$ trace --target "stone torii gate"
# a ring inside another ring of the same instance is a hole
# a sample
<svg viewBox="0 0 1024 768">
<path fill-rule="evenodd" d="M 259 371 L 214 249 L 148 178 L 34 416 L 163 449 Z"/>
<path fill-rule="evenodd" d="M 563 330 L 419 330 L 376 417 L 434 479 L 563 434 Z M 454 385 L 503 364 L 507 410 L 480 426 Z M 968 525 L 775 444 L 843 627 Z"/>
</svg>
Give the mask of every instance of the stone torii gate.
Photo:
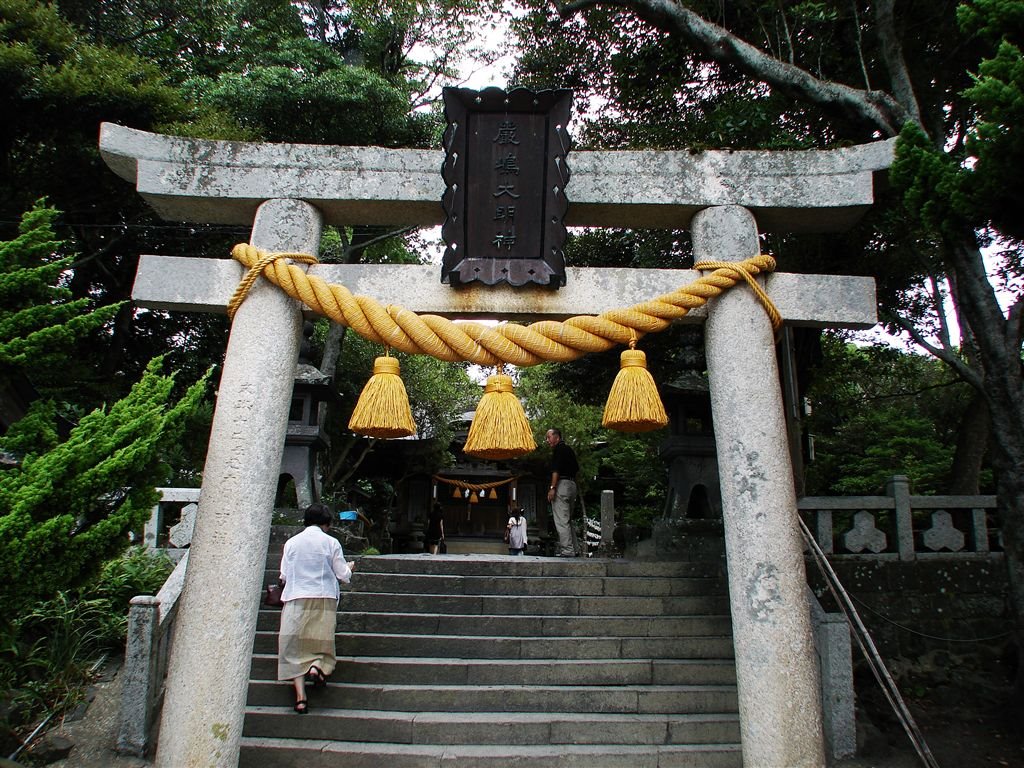
<svg viewBox="0 0 1024 768">
<path fill-rule="evenodd" d="M 258 601 L 303 319 L 301 305 L 265 281 L 259 281 L 234 317 L 222 372 L 186 580 L 174 638 L 156 760 L 159 767 L 237 765 Z M 806 595 L 805 573 L 774 344 L 769 320 L 749 289 L 739 286 L 681 320 L 706 323 L 705 342 L 720 472 L 744 765 L 754 768 L 819 768 L 825 765 L 819 680 Z M 107 164 L 136 188 L 161 216 L 171 220 L 252 225 L 251 244 L 268 251 L 317 253 L 322 224 L 436 225 L 442 221 L 441 151 L 220 142 L 167 137 L 105 123 L 99 145 Z M 803 232 L 845 230 L 873 201 L 873 177 L 892 162 L 892 141 L 839 150 L 799 152 L 575 152 L 567 226 L 690 227 L 696 259 L 738 261 L 759 253 L 759 230 Z M 559 318 L 599 312 L 666 293 L 693 281 L 699 273 L 683 270 L 569 269 L 565 289 L 441 286 L 436 266 L 311 265 L 308 273 L 414 311 L 464 318 Z M 157 309 L 222 312 L 244 270 L 235 260 L 142 256 L 133 293 L 138 305 Z M 787 324 L 865 328 L 875 324 L 874 282 L 864 278 L 773 273 L 763 283 Z"/>
</svg>

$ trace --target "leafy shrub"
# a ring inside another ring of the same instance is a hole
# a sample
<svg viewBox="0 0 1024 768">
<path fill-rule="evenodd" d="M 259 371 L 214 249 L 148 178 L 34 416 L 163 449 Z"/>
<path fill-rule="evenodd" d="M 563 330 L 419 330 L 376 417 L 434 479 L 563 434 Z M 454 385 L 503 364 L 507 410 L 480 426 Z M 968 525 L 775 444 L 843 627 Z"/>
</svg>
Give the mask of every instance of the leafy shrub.
<svg viewBox="0 0 1024 768">
<path fill-rule="evenodd" d="M 143 547 L 134 547 L 125 554 L 106 563 L 95 581 L 83 590 L 83 598 L 105 602 L 107 608 L 101 636 L 104 643 L 110 648 L 120 648 L 125 641 L 130 600 L 137 595 L 155 595 L 169 576 L 175 565 L 165 554 L 151 552 Z"/>
<path fill-rule="evenodd" d="M 622 524 L 632 525 L 640 527 L 650 527 L 657 518 L 662 514 L 660 509 L 652 505 L 653 506 L 630 506 L 623 509 L 621 519 Z"/>
<path fill-rule="evenodd" d="M 65 441 L 44 452 L 24 455 L 19 466 L 0 473 L 0 604 L 9 615 L 21 613 L 41 601 L 52 599 L 59 590 L 77 590 L 94 578 L 99 566 L 125 549 L 128 532 L 142 526 L 158 496 L 154 488 L 169 475 L 162 447 L 179 439 L 186 417 L 196 409 L 205 391 L 206 377 L 190 387 L 180 400 L 173 400 L 174 376 L 161 374 L 162 360 L 156 357 L 126 398 L 84 416 Z M 0 449 L 5 448 L 6 438 L 0 438 Z"/>
<path fill-rule="evenodd" d="M 74 706 L 81 700 L 95 663 L 105 651 L 120 651 L 125 641 L 129 603 L 135 595 L 157 593 L 174 566 L 167 556 L 151 554 L 143 548 L 137 547 L 104 564 L 95 580 L 78 591 L 60 591 L 50 599 L 37 603 L 0 628 L 0 696 L 10 704 L 6 723 L 0 723 L 0 746 L 8 755 L 15 746 L 14 734 L 46 711 L 62 712 Z"/>
</svg>

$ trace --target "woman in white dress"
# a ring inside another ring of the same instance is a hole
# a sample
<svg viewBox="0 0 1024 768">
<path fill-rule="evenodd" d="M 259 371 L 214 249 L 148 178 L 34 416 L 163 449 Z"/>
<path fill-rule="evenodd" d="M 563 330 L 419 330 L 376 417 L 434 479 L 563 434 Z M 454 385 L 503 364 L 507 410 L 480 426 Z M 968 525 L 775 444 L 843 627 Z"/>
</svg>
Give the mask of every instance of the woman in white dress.
<svg viewBox="0 0 1024 768">
<path fill-rule="evenodd" d="M 356 563 L 346 561 L 339 541 L 328 534 L 332 521 L 330 510 L 325 504 L 309 505 L 304 516 L 305 529 L 285 542 L 280 568 L 280 576 L 284 583 L 281 599 L 283 603 L 278 646 L 278 681 L 292 681 L 296 696 L 294 710 L 302 715 L 309 710 L 305 686 L 307 680 L 315 686 L 325 685 L 336 664 L 335 636 L 339 595 L 339 581 L 349 583 Z"/>
</svg>

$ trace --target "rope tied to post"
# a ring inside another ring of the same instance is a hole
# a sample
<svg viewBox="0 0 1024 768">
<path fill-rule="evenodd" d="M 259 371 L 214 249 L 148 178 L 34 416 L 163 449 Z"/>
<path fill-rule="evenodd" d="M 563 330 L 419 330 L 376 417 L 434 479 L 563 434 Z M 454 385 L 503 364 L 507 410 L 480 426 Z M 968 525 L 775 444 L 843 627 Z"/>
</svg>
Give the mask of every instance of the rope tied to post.
<svg viewBox="0 0 1024 768">
<path fill-rule="evenodd" d="M 318 263 L 318 259 L 310 254 L 285 252 L 266 252 L 256 249 L 259 255 L 257 259 L 250 265 L 246 273 L 233 294 L 227 305 L 227 312 L 229 320 L 233 320 L 235 314 L 259 277 L 263 274 L 266 267 L 280 259 L 289 259 L 295 262 L 310 264 Z"/>
</svg>

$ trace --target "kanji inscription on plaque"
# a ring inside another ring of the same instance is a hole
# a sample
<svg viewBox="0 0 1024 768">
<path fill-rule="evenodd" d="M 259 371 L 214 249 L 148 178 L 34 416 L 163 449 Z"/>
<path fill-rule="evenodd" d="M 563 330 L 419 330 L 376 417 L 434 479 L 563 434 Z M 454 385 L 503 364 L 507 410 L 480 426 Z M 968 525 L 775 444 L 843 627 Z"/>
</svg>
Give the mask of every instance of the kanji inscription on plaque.
<svg viewBox="0 0 1024 768">
<path fill-rule="evenodd" d="M 565 284 L 564 242 L 566 234 L 564 219 L 568 204 L 564 191 L 570 175 L 566 157 L 572 144 L 566 129 L 571 109 L 571 90 L 532 91 L 521 87 L 508 92 L 493 87 L 480 91 L 447 87 L 443 93 L 447 126 L 444 138 L 445 159 L 442 172 L 446 187 L 441 203 L 447 216 L 441 232 L 446 247 L 442 265 L 442 282 L 456 285 L 476 281 L 491 285 L 505 282 L 515 286 L 538 284 L 556 288 Z"/>
</svg>

